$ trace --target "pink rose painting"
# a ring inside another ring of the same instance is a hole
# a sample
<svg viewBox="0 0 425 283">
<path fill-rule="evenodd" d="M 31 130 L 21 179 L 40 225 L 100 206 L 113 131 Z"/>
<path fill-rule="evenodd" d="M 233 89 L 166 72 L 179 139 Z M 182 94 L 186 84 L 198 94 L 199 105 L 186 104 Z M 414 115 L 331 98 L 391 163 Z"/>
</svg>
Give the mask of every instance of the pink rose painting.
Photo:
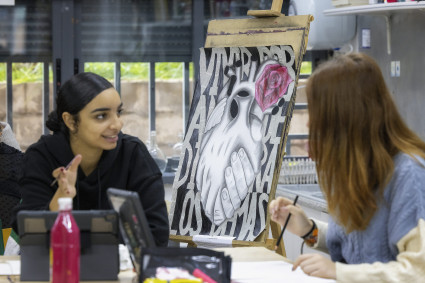
<svg viewBox="0 0 425 283">
<path fill-rule="evenodd" d="M 287 68 L 278 64 L 274 64 L 272 65 L 268 65 L 264 68 L 263 72 L 255 84 L 255 98 L 258 104 L 263 112 L 272 105 L 276 103 L 286 92 L 289 85 L 293 80 L 288 73 Z"/>
</svg>

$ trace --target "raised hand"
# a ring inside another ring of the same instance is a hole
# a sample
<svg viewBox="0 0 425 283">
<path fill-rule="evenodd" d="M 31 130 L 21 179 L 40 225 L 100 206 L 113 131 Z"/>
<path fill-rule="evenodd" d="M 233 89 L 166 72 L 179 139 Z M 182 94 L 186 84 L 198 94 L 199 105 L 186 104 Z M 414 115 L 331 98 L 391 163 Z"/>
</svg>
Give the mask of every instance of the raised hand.
<svg viewBox="0 0 425 283">
<path fill-rule="evenodd" d="M 78 167 L 83 157 L 79 154 L 77 154 L 69 165 L 68 169 L 65 167 L 60 167 L 56 169 L 52 172 L 52 176 L 57 179 L 58 187 L 55 194 L 52 199 L 49 206 L 50 210 L 54 211 L 58 211 L 58 205 L 57 200 L 62 197 L 67 197 L 74 198 L 76 194 L 76 190 L 75 185 L 76 184 Z"/>
</svg>

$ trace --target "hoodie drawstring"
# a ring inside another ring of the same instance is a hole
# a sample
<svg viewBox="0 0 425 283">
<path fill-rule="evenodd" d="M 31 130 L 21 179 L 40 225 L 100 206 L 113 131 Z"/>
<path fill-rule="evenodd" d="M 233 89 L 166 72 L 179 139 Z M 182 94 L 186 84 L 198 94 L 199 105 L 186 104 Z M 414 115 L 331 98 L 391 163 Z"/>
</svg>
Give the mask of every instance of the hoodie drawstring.
<svg viewBox="0 0 425 283">
<path fill-rule="evenodd" d="M 79 189 L 78 174 L 77 177 L 76 186 L 77 202 L 77 210 L 81 209 L 80 208 L 80 200 Z"/>
<path fill-rule="evenodd" d="M 98 189 L 98 209 L 101 209 L 101 199 L 102 195 L 101 188 L 100 175 L 100 171 L 98 167 L 97 169 L 97 173 Z M 78 177 L 76 182 L 77 198 L 77 208 L 79 211 L 80 207 L 80 201 L 79 186 Z"/>
<path fill-rule="evenodd" d="M 98 184 L 99 189 L 98 198 L 98 209 L 101 209 L 101 191 L 102 191 L 100 179 L 100 171 L 98 166 L 97 170 Z"/>
</svg>

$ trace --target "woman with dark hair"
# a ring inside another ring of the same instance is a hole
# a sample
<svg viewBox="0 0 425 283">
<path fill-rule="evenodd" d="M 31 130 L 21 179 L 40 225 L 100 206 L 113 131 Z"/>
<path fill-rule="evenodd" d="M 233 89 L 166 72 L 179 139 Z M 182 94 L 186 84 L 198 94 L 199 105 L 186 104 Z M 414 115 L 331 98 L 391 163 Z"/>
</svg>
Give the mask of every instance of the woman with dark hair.
<svg viewBox="0 0 425 283">
<path fill-rule="evenodd" d="M 308 81 L 306 90 L 309 108 L 309 146 L 310 154 L 316 161 L 320 187 L 326 197 L 330 220 L 328 225 L 308 218 L 299 206 L 292 205 L 290 199 L 278 198 L 270 203 L 271 219 L 283 225 L 290 212 L 292 216 L 288 225 L 288 230 L 304 239 L 304 243 L 313 247 L 325 249 L 329 252 L 331 260 L 317 254 L 302 254 L 295 262 L 293 268 L 301 267 L 304 272 L 312 276 L 333 278 L 340 282 L 423 282 L 425 275 L 425 143 L 413 132 L 404 123 L 388 90 L 379 67 L 374 60 L 366 55 L 359 53 L 339 56 L 319 66 Z"/>
<path fill-rule="evenodd" d="M 22 174 L 22 166 L 23 154 L 12 130 L 9 124 L 5 122 L 0 122 L 0 226 L 3 228 L 10 228 L 12 224 L 13 215 L 12 213 L 14 208 L 19 202 L 21 198 L 18 182 Z"/>
<path fill-rule="evenodd" d="M 22 202 L 18 210 L 58 210 L 58 197 L 73 197 L 73 207 L 77 210 L 110 209 L 107 197 L 106 190 L 110 187 L 129 190 L 138 192 L 141 201 L 153 234 L 158 245 L 167 245 L 169 234 L 168 218 L 164 196 L 164 189 L 161 173 L 145 146 L 138 138 L 121 133 L 123 123 L 121 119 L 122 107 L 120 96 L 108 80 L 93 73 L 81 73 L 74 76 L 60 87 L 56 102 L 56 109 L 49 115 L 46 125 L 54 134 L 42 136 L 39 141 L 29 147 L 25 153 L 24 162 L 24 175 L 20 182 Z M 69 163 L 69 168 L 63 167 Z"/>
</svg>

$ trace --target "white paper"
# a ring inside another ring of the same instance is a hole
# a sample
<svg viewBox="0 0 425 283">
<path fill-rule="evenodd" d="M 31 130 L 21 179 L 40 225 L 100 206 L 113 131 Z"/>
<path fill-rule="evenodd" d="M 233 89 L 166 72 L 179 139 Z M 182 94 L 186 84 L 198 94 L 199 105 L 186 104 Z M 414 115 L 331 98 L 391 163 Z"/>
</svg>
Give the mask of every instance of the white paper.
<svg viewBox="0 0 425 283">
<path fill-rule="evenodd" d="M 257 261 L 255 262 L 232 262 L 232 271 L 231 273 L 232 283 L 242 283 L 265 282 L 270 283 L 293 282 L 302 283 L 306 282 L 311 283 L 335 283 L 335 280 L 325 279 L 308 276 L 299 268 L 292 272 L 292 264 L 282 261 Z"/>
<path fill-rule="evenodd" d="M 15 4 L 15 0 L 0 0 L 0 6 L 14 6 Z"/>
<path fill-rule="evenodd" d="M 9 260 L 5 261 L 1 261 L 0 264 L 0 275 L 19 275 L 20 273 L 20 261 L 18 260 Z"/>
<path fill-rule="evenodd" d="M 362 29 L 362 48 L 370 48 L 371 46 L 371 33 L 370 29 Z"/>
<path fill-rule="evenodd" d="M 209 248 L 228 247 L 232 247 L 232 242 L 235 237 L 225 236 L 219 236 L 199 235 L 194 235 L 192 239 L 192 240 L 197 246 L 198 247 Z"/>
</svg>

